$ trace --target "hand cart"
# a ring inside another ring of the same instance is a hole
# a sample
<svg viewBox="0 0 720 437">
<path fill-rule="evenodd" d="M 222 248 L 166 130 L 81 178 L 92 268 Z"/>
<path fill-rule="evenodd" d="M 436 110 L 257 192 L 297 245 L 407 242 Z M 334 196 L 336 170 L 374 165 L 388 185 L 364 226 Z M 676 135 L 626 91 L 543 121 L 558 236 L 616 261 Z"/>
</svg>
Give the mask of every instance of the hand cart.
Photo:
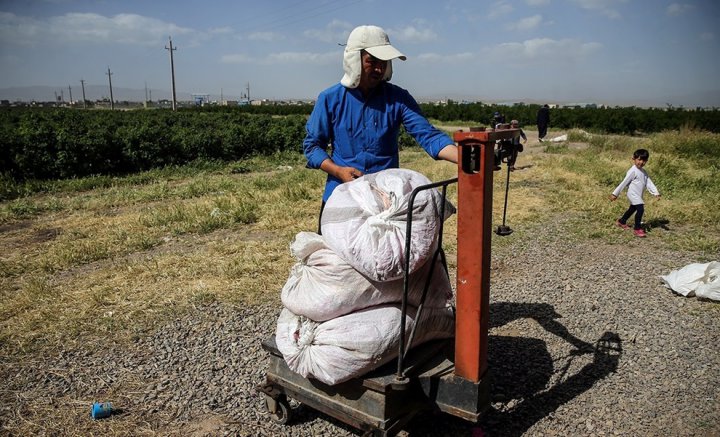
<svg viewBox="0 0 720 437">
<path fill-rule="evenodd" d="M 375 436 L 393 436 L 418 413 L 429 410 L 440 411 L 476 423 L 490 404 L 487 356 L 488 334 L 494 147 L 497 141 L 520 137 L 519 129 L 488 130 L 471 128 L 470 131 L 456 131 L 452 137 L 459 147 L 458 178 L 416 188 L 411 195 L 409 208 L 406 250 L 410 250 L 409 244 L 412 222 L 412 201 L 421 190 L 442 188 L 444 198 L 448 186 L 457 182 L 457 269 L 455 339 L 433 341 L 411 348 L 414 329 L 406 336 L 404 323 L 400 323 L 400 342 L 396 367 L 389 363 L 363 376 L 332 386 L 299 375 L 288 368 L 272 337 L 261 343 L 271 356 L 265 382 L 257 389 L 263 394 L 272 420 L 282 424 L 288 423 L 291 413 L 290 398 Z M 438 245 L 433 261 L 439 256 L 446 266 L 442 248 L 442 225 Z M 406 299 L 402 300 L 403 321 L 406 313 Z M 404 290 L 407 296 L 407 273 Z M 418 319 L 422 307 L 418 307 Z"/>
</svg>

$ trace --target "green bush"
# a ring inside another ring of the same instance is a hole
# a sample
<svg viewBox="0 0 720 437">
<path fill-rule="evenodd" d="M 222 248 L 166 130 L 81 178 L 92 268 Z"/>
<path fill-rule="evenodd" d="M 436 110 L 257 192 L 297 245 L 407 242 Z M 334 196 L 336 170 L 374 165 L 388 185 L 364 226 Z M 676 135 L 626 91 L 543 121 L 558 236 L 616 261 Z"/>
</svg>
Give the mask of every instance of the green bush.
<svg viewBox="0 0 720 437">
<path fill-rule="evenodd" d="M 3 176 L 3 184 L 10 180 L 21 181 L 84 177 L 92 175 L 121 175 L 197 161 L 229 161 L 289 151 L 299 152 L 305 135 L 305 121 L 313 105 L 272 106 L 184 109 L 174 112 L 163 110 L 137 110 L 133 111 L 83 110 L 60 108 L 0 108 L 0 172 Z M 702 131 L 716 132 L 720 127 L 720 110 L 706 110 L 619 108 L 559 108 L 551 110 L 551 127 L 564 129 L 581 128 L 594 132 L 635 134 L 667 131 L 653 140 L 652 148 L 657 151 L 667 150 L 705 166 L 720 168 L 720 145 L 715 135 L 693 135 L 687 140 L 683 134 L 690 127 Z M 511 107 L 478 103 L 462 104 L 451 102 L 446 105 L 420 104 L 425 116 L 445 122 L 462 120 L 475 125 L 488 125 L 495 110 L 504 113 L 507 120 L 516 119 L 523 125 L 533 126 L 539 106 L 519 104 Z M 610 138 L 593 136 L 588 140 L 598 150 L 624 150 L 628 145 L 615 142 Z M 415 140 L 401 128 L 399 139 L 400 149 L 417 147 Z M 16 189 L 5 187 L 2 196 L 19 195 Z M 562 147 L 549 147 L 548 152 L 563 153 Z"/>
<path fill-rule="evenodd" d="M 289 150 L 299 151 L 305 134 L 305 117 L 301 115 L 275 116 L 234 111 L 208 111 L 184 110 L 173 112 L 159 110 L 141 111 L 85 111 L 66 109 L 11 108 L 0 110 L 1 141 L 0 172 L 4 178 L 21 181 L 82 177 L 92 175 L 121 175 L 172 165 L 182 165 L 193 161 L 235 160 L 255 155 L 268 155 Z"/>
</svg>

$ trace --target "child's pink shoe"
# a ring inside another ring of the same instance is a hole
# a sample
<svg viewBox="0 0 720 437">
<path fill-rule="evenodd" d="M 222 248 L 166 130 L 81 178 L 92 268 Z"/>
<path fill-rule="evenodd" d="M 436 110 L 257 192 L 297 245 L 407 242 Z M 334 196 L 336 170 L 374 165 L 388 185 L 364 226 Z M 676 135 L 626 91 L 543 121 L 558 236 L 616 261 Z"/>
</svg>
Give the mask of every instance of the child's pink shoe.
<svg viewBox="0 0 720 437">
<path fill-rule="evenodd" d="M 644 230 L 642 229 L 636 229 L 635 231 L 634 229 L 634 234 L 636 237 L 640 237 L 642 238 L 646 237 L 646 234 Z"/>
<path fill-rule="evenodd" d="M 616 225 L 621 228 L 626 230 L 631 228 L 626 224 L 622 223 L 618 220 L 617 222 L 616 220 Z"/>
</svg>

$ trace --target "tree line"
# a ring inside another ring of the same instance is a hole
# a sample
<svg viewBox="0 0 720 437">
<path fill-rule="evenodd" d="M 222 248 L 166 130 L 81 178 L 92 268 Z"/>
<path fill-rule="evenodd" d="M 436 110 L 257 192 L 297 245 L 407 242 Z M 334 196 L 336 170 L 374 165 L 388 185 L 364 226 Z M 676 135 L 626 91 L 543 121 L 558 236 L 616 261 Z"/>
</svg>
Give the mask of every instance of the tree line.
<svg viewBox="0 0 720 437">
<path fill-rule="evenodd" d="M 718 132 L 720 128 L 720 109 L 704 109 L 688 110 L 680 108 L 597 107 L 564 107 L 550 109 L 551 118 L 550 127 L 554 129 L 568 129 L 579 128 L 599 133 L 635 135 L 687 128 Z M 494 105 L 488 106 L 476 103 L 470 104 L 461 104 L 451 103 L 445 106 L 420 105 L 427 116 L 443 121 L 468 120 L 489 125 L 492 115 L 496 111 L 503 113 L 508 122 L 512 119 L 518 120 L 521 126 L 534 126 L 539 105 L 515 105 L 507 107 Z"/>
<path fill-rule="evenodd" d="M 720 132 L 720 110 L 716 108 L 709 109 L 697 108 L 690 110 L 681 107 L 653 108 L 627 107 L 564 107 L 551 109 L 551 129 L 568 129 L 579 128 L 599 133 L 632 135 L 650 133 L 687 128 L 704 130 L 712 132 Z M 518 104 L 511 106 L 476 103 L 460 103 L 451 101 L 445 104 L 420 103 L 420 108 L 426 117 L 443 122 L 459 122 L 481 126 L 490 126 L 495 112 L 501 112 L 508 123 L 512 119 L 518 120 L 521 126 L 530 127 L 536 125 L 536 117 L 540 104 Z M 246 106 L 240 107 L 240 111 L 257 114 L 285 115 L 296 114 L 309 115 L 313 107 L 310 103 L 302 105 L 278 105 Z"/>
<path fill-rule="evenodd" d="M 180 165 L 197 160 L 236 160 L 258 154 L 271 154 L 278 151 L 297 150 L 305 134 L 306 117 L 301 115 L 275 117 L 265 114 L 250 114 L 238 111 L 150 110 L 123 111 L 58 109 L 12 109 L 0 110 L 0 173 L 15 180 L 68 178 L 92 175 L 112 175 L 127 174 L 170 165 Z"/>
<path fill-rule="evenodd" d="M 203 107 L 183 109 L 177 111 L 157 110 L 112 111 L 57 108 L 0 108 L 0 176 L 15 180 L 68 178 L 102 174 L 109 175 L 126 174 L 169 165 L 180 165 L 197 160 L 236 160 L 258 154 L 270 154 L 280 151 L 293 150 L 300 151 L 305 132 L 305 120 L 312 110 L 312 104 L 226 107 Z M 688 110 L 681 108 L 652 109 L 631 107 L 627 108 L 551 108 L 551 129 L 581 128 L 599 133 L 627 134 L 631 135 L 687 128 L 717 132 L 720 128 L 720 110 Z M 444 105 L 420 104 L 426 117 L 445 122 L 489 126 L 496 110 L 503 113 L 507 121 L 517 118 L 522 126 L 533 127 L 539 105 L 520 105 L 506 106 L 448 102 Z M 410 146 L 415 142 L 403 131 L 400 140 L 401 147 Z"/>
</svg>

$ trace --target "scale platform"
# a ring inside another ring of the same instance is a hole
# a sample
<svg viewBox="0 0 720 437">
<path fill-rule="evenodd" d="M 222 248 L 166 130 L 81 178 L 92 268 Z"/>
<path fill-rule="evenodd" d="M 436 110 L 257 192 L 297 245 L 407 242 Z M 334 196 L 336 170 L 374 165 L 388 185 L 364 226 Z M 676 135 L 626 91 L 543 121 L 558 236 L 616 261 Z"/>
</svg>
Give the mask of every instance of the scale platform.
<svg viewBox="0 0 720 437">
<path fill-rule="evenodd" d="M 287 423 L 292 412 L 287 398 L 293 399 L 374 436 L 391 436 L 397 434 L 415 415 L 424 411 L 441 411 L 476 424 L 490 404 L 490 382 L 487 358 L 488 341 L 493 177 L 494 151 L 497 141 L 520 138 L 520 129 L 487 130 L 478 128 L 468 132 L 458 131 L 452 135 L 458 147 L 458 178 L 414 188 L 409 198 L 406 237 L 406 259 L 410 259 L 410 242 L 414 197 L 420 190 L 441 189 L 445 200 L 448 185 L 457 183 L 457 247 L 455 321 L 455 337 L 447 340 L 430 342 L 408 349 L 405 345 L 406 338 L 411 343 L 412 335 L 406 336 L 404 323 L 400 323 L 399 351 L 408 351 L 391 362 L 363 376 L 332 386 L 302 376 L 290 370 L 277 348 L 274 336 L 263 342 L 263 347 L 271 354 L 265 383 L 257 388 L 263 394 L 272 420 L 282 424 Z M 437 255 L 441 253 L 443 228 L 440 220 Z M 406 301 L 404 297 L 402 316 L 404 320 Z M 404 281 L 407 288 L 407 272 Z"/>
<path fill-rule="evenodd" d="M 263 348 L 270 353 L 269 366 L 266 376 L 266 383 L 258 388 L 265 396 L 267 407 L 274 421 L 285 425 L 290 420 L 291 410 L 288 402 L 290 398 L 374 436 L 391 436 L 397 434 L 416 414 L 426 411 L 442 411 L 475 423 L 489 405 L 489 382 L 487 377 L 476 383 L 454 375 L 454 339 L 436 340 L 418 346 L 410 350 L 405 358 L 405 380 L 397 380 L 397 362 L 393 361 L 363 376 L 332 386 L 313 379 L 306 378 L 290 370 L 276 346 L 274 336 L 262 343 Z"/>
</svg>

